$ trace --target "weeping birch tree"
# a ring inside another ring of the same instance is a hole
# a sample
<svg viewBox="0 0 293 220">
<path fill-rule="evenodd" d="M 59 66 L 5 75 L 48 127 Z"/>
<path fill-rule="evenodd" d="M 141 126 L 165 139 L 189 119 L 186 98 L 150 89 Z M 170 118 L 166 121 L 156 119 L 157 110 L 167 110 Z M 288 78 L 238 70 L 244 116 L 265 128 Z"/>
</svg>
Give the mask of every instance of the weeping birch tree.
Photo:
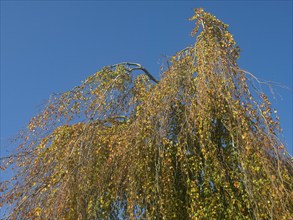
<svg viewBox="0 0 293 220">
<path fill-rule="evenodd" d="M 239 57 L 239 48 L 228 30 L 228 26 L 214 16 L 200 9 L 195 9 L 195 14 L 190 20 L 195 21 L 195 27 L 191 34 L 195 37 L 195 43 L 179 52 L 167 61 L 161 75 L 161 79 L 157 80 L 140 64 L 127 62 L 105 67 L 89 77 L 80 85 L 67 92 L 52 96 L 42 111 L 32 119 L 25 130 L 21 131 L 17 140 L 18 148 L 16 153 L 1 159 L 2 170 L 14 168 L 14 176 L 9 180 L 1 182 L 1 206 L 7 208 L 5 219 L 12 219 L 293 219 L 293 171 L 292 160 L 280 138 L 281 130 L 278 117 L 266 95 L 262 92 L 263 82 L 250 73 L 239 68 L 236 61 Z"/>
</svg>

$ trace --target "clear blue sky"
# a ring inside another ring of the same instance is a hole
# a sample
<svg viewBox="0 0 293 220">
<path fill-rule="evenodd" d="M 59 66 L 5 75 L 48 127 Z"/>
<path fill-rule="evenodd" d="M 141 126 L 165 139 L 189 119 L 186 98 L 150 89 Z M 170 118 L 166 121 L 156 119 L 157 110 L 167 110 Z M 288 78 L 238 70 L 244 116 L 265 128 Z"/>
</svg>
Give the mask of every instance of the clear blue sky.
<svg viewBox="0 0 293 220">
<path fill-rule="evenodd" d="M 235 37 L 242 50 L 239 63 L 242 68 L 251 72 L 262 79 L 277 81 L 292 88 L 292 1 L 225 1 L 221 2 L 211 1 L 207 2 L 195 1 L 163 1 L 159 2 L 151 1 L 42 1 L 1 1 L 1 145 L 3 154 L 8 138 L 17 133 L 38 111 L 39 105 L 44 103 L 51 93 L 63 92 L 77 85 L 88 76 L 104 66 L 123 61 L 139 62 L 158 78 L 160 65 L 164 57 L 172 55 L 177 51 L 193 43 L 194 39 L 189 36 L 194 24 L 187 19 L 193 15 L 193 7 L 202 7 L 230 25 L 230 30 Z M 279 112 L 286 142 L 292 154 L 292 90 L 276 89 L 283 98 L 278 97 L 278 101 L 274 103 Z"/>
</svg>

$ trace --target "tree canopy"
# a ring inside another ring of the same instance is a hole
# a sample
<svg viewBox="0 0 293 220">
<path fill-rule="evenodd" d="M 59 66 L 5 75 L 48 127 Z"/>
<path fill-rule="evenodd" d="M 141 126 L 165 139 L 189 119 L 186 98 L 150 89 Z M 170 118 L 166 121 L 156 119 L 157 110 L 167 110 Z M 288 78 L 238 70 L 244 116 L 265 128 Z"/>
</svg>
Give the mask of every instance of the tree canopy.
<svg viewBox="0 0 293 220">
<path fill-rule="evenodd" d="M 262 91 L 262 82 L 250 73 L 239 68 L 237 61 L 239 57 L 239 48 L 228 30 L 228 26 L 214 16 L 200 9 L 195 9 L 195 14 L 190 20 L 195 21 L 195 27 L 191 34 L 196 38 L 194 45 L 183 49 L 166 61 L 159 82 L 140 64 L 126 62 L 106 67 L 90 76 L 80 85 L 67 92 L 57 95 L 52 95 L 42 112 L 32 119 L 25 130 L 21 131 L 16 141 L 18 148 L 16 153 L 1 159 L 2 170 L 13 168 L 15 175 L 9 180 L 2 181 L 0 207 L 8 207 L 6 218 L 11 219 L 291 219 L 293 210 L 293 169 L 292 160 L 280 138 L 281 130 L 278 117 L 266 95 Z"/>
</svg>

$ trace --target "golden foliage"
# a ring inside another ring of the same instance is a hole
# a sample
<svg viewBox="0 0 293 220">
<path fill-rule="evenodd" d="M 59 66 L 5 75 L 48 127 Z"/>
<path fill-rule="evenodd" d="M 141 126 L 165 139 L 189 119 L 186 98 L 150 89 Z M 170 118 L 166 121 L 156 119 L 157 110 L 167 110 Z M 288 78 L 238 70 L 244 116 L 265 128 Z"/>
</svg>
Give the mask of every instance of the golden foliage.
<svg viewBox="0 0 293 220">
<path fill-rule="evenodd" d="M 139 64 L 125 63 L 105 68 L 86 79 L 83 84 L 66 93 L 52 97 L 42 112 L 31 120 L 26 131 L 21 132 L 19 153 L 4 160 L 14 159 L 7 162 L 17 166 L 17 175 L 8 183 L 3 181 L 1 185 L 4 193 L 1 199 L 2 204 L 11 205 L 8 215 L 8 219 L 206 219 L 292 219 L 292 161 L 279 137 L 280 132 L 279 123 L 267 97 L 251 85 L 252 75 L 240 69 L 237 64 L 239 49 L 224 23 L 200 9 L 195 9 L 195 15 L 190 19 L 196 21 L 196 27 L 192 33 L 197 36 L 195 44 L 179 52 L 170 60 L 158 84 Z M 134 71 L 144 71 L 145 75 L 134 76 Z"/>
</svg>

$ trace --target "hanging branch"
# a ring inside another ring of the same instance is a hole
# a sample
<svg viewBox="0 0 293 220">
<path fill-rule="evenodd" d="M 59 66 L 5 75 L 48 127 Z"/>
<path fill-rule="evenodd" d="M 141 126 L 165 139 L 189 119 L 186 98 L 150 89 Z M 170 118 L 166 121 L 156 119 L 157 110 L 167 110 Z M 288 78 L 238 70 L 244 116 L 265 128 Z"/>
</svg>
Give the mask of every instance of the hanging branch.
<svg viewBox="0 0 293 220">
<path fill-rule="evenodd" d="M 148 72 L 149 71 L 140 65 L 142 64 L 130 62 L 122 62 L 120 63 L 109 66 L 110 69 L 118 66 L 122 66 L 130 72 L 134 71 L 135 70 L 142 70 L 149 78 L 151 80 L 156 83 L 158 83 L 160 82 Z"/>
</svg>

